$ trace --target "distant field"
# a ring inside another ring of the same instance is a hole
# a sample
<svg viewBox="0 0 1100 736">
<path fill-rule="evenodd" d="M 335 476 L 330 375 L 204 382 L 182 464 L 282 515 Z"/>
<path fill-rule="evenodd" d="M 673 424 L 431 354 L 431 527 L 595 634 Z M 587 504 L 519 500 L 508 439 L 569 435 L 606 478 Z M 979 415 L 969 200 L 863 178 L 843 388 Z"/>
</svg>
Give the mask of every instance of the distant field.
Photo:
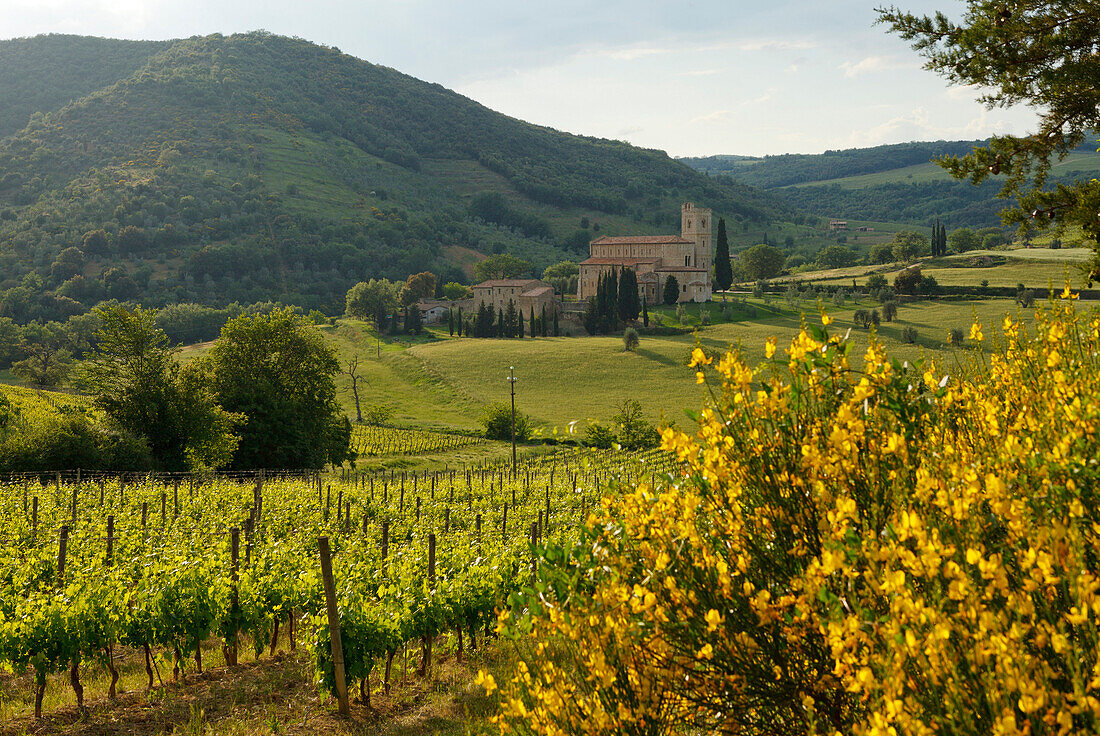
<svg viewBox="0 0 1100 736">
<path fill-rule="evenodd" d="M 365 359 L 366 386 L 361 389 L 363 403 L 384 402 L 394 406 L 398 425 L 472 430 L 487 403 L 509 400 L 508 368 L 515 365 L 517 407 L 530 415 L 542 428 L 567 431 L 571 421 L 581 431 L 589 418 L 607 422 L 625 399 L 636 398 L 653 421 L 662 417 L 683 423 L 683 410 L 700 407 L 706 396 L 686 364 L 695 339 L 691 334 L 665 337 L 643 336 L 638 353 L 625 353 L 619 336 L 508 340 L 453 338 L 437 334 L 434 339 L 419 338 L 412 346 L 384 345 L 380 359 L 375 357 L 373 335 L 363 323 L 344 323 L 327 331 L 345 357 L 358 350 Z M 1019 311 L 1010 298 L 964 301 L 928 301 L 902 304 L 897 322 L 882 324 L 878 332 L 892 354 L 910 362 L 926 355 L 952 361 L 947 331 L 955 326 L 967 332 L 974 317 L 987 326 L 999 325 L 1005 314 Z M 818 322 L 817 305 L 807 301 L 791 310 L 781 297 L 771 296 L 767 301 L 749 298 L 757 316 L 699 328 L 697 335 L 702 344 L 715 349 L 741 344 L 750 363 L 762 360 L 765 340 L 775 334 L 784 345 L 795 335 L 804 313 L 809 321 Z M 872 309 L 881 307 L 868 299 L 857 305 L 849 300 L 845 306 L 824 305 L 837 320 L 831 329 L 842 334 L 849 328 L 861 355 L 869 333 L 853 326 L 852 315 L 857 308 Z M 347 377 L 340 377 L 342 403 L 354 415 Z M 917 345 L 901 343 L 901 330 L 910 325 L 918 331 Z M 690 305 L 688 322 L 698 325 L 700 305 Z M 709 304 L 712 320 L 720 320 L 720 304 Z"/>
<path fill-rule="evenodd" d="M 955 181 L 947 171 L 933 161 L 881 172 L 824 180 L 811 181 L 790 185 L 791 189 L 806 186 L 837 185 L 846 189 L 860 189 L 896 183 L 906 183 L 910 184 L 937 181 Z M 1052 165 L 1051 175 L 1056 177 L 1084 175 L 1096 176 L 1100 171 L 1100 155 L 1095 153 L 1073 152 L 1065 160 Z"/>
<path fill-rule="evenodd" d="M 1052 286 L 1061 289 L 1068 277 L 1073 288 L 1082 288 L 1084 275 L 1080 267 L 1093 254 L 1090 248 L 1077 248 L 1049 249 L 1045 248 L 1020 248 L 1004 251 L 976 251 L 934 259 L 925 259 L 920 263 L 923 274 L 933 276 L 939 284 L 949 286 L 979 286 L 984 279 L 991 287 L 1014 287 L 1022 282 L 1026 287 L 1043 292 Z M 781 278 L 777 282 L 796 281 L 807 283 L 855 283 L 861 287 L 871 273 L 879 273 L 891 280 L 903 269 L 899 263 L 892 266 L 855 266 L 849 268 L 804 272 Z"/>
</svg>

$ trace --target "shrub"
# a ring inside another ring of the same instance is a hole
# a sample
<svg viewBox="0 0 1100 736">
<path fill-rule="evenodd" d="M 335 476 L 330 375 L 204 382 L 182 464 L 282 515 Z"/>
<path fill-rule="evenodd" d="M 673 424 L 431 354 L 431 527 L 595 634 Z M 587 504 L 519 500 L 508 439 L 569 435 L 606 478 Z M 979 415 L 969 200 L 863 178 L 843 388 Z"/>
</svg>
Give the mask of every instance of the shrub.
<svg viewBox="0 0 1100 736">
<path fill-rule="evenodd" d="M 898 309 L 898 302 L 894 301 L 885 301 L 882 306 L 882 316 L 885 321 L 891 322 L 896 318 Z"/>
<path fill-rule="evenodd" d="M 381 426 L 385 424 L 395 415 L 395 409 L 391 406 L 383 404 L 373 404 L 365 408 L 363 412 L 364 419 L 364 423 L 370 426 Z"/>
<path fill-rule="evenodd" d="M 682 304 L 677 304 L 676 309 L 676 315 L 678 320 L 681 325 L 686 324 L 688 318 L 687 311 L 686 307 Z"/>
<path fill-rule="evenodd" d="M 847 295 L 846 291 L 843 289 L 837 289 L 833 295 L 833 305 L 840 307 L 846 303 Z"/>
<path fill-rule="evenodd" d="M 511 440 L 512 422 L 512 410 L 510 406 L 502 402 L 496 402 L 487 407 L 485 412 L 480 421 L 484 428 L 485 438 L 499 440 Z M 529 418 L 517 409 L 515 413 L 515 438 L 517 442 L 524 442 L 531 438 L 531 428 Z"/>
<path fill-rule="evenodd" d="M 872 309 L 870 315 L 870 322 L 876 327 L 880 325 L 880 315 L 877 309 Z"/>
<path fill-rule="evenodd" d="M 888 286 L 888 281 L 884 275 L 876 273 L 868 276 L 866 283 L 866 288 L 872 292 L 882 289 Z"/>
<path fill-rule="evenodd" d="M 590 423 L 585 431 L 584 441 L 586 445 L 600 449 L 609 449 L 616 443 L 617 439 L 615 433 L 608 427 L 597 422 Z"/>
<path fill-rule="evenodd" d="M 701 325 L 706 326 L 711 324 L 711 314 L 709 310 L 704 308 L 700 312 L 700 321 Z"/>
<path fill-rule="evenodd" d="M 898 293 L 905 294 L 916 294 L 920 289 L 922 278 L 921 270 L 918 268 L 909 268 L 900 272 L 895 276 L 894 283 L 894 288 Z"/>
<path fill-rule="evenodd" d="M 1100 334 L 1065 305 L 1053 315 L 1039 315 L 1035 338 L 1010 319 L 1004 333 L 1015 349 L 993 370 L 976 357 L 949 375 L 931 363 L 906 372 L 880 348 L 868 351 L 861 370 L 848 370 L 844 339 L 806 330 L 794 340 L 790 358 L 774 361 L 757 375 L 731 352 L 719 364 L 698 351 L 692 364 L 713 379 L 714 398 L 691 433 L 670 431 L 662 443 L 682 464 L 662 483 L 625 488 L 597 507 L 581 544 L 555 550 L 541 566 L 539 586 L 517 593 L 500 617 L 517 659 L 515 676 L 479 679 L 500 690 L 502 733 L 666 734 L 684 732 L 767 734 L 897 734 L 1096 733 L 1100 704 L 1081 701 L 1096 673 L 1100 634 L 1095 624 L 1098 478 L 1100 395 Z M 756 401 L 753 379 L 773 389 Z"/>
<path fill-rule="evenodd" d="M 908 325 L 903 328 L 901 336 L 902 341 L 908 344 L 916 344 L 918 337 L 918 333 L 915 327 Z"/>
<path fill-rule="evenodd" d="M 647 449 L 656 446 L 659 440 L 659 435 L 655 427 L 644 419 L 640 403 L 633 399 L 628 399 L 623 402 L 615 419 L 619 427 L 619 442 L 624 449 L 631 450 Z"/>
<path fill-rule="evenodd" d="M 952 346 L 957 347 L 962 346 L 965 338 L 964 331 L 960 328 L 950 328 L 949 333 L 949 341 Z"/>
<path fill-rule="evenodd" d="M 624 330 L 623 339 L 624 351 L 633 351 L 639 346 L 640 340 L 638 330 L 633 327 L 628 327 Z"/>
<path fill-rule="evenodd" d="M 866 309 L 859 309 L 854 312 L 853 316 L 853 320 L 856 324 L 856 325 L 865 329 L 870 327 L 871 321 L 871 315 Z"/>
</svg>

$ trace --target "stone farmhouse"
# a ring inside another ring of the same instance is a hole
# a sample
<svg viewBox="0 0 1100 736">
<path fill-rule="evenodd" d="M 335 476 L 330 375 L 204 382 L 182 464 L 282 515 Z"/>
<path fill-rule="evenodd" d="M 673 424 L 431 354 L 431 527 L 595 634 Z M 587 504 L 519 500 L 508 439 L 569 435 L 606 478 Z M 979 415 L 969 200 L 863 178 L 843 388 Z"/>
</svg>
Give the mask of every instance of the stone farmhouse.
<svg viewBox="0 0 1100 736">
<path fill-rule="evenodd" d="M 560 304 L 551 285 L 538 279 L 498 279 L 485 281 L 473 286 L 473 310 L 477 310 L 482 302 L 489 304 L 495 312 L 506 310 L 509 300 L 513 301 L 517 309 L 526 317 L 530 315 L 532 308 L 536 316 L 541 316 L 544 306 L 548 316 L 561 311 Z"/>
<path fill-rule="evenodd" d="M 619 271 L 629 268 L 635 272 L 639 286 L 639 292 L 650 305 L 663 302 L 663 290 L 668 276 L 674 276 L 680 288 L 679 302 L 705 302 L 712 298 L 712 214 L 710 209 L 696 207 L 691 203 L 684 203 L 681 208 L 681 235 L 604 236 L 590 242 L 590 257 L 579 264 L 578 300 L 582 302 L 596 295 L 600 277 L 613 270 Z"/>
</svg>

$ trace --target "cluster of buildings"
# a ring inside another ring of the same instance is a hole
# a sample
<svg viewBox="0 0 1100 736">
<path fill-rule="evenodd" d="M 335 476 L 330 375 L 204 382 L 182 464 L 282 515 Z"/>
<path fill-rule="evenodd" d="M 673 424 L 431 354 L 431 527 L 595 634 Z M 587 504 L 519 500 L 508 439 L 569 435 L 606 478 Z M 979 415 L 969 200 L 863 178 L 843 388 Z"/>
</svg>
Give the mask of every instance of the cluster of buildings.
<svg viewBox="0 0 1100 736">
<path fill-rule="evenodd" d="M 590 241 L 590 256 L 579 264 L 577 301 L 580 306 L 596 295 L 600 278 L 612 271 L 633 270 L 637 278 L 639 294 L 649 304 L 662 304 L 665 286 L 669 277 L 674 277 L 679 293 L 678 302 L 705 302 L 712 298 L 712 211 L 685 202 L 681 208 L 681 231 L 679 235 L 605 236 Z M 462 308 L 464 312 L 476 312 L 483 302 L 496 311 L 505 310 L 510 300 L 523 315 L 562 312 L 563 306 L 551 285 L 539 279 L 498 279 L 485 281 L 474 286 L 472 299 L 454 303 L 425 301 L 420 305 L 426 322 L 439 321 L 447 308 Z"/>
</svg>

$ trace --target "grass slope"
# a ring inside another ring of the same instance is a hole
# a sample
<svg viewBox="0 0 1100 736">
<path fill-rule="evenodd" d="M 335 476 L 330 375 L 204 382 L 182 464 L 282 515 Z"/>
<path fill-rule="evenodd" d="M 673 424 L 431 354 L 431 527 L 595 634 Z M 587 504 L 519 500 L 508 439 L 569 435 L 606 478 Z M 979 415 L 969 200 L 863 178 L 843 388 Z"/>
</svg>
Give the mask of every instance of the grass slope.
<svg viewBox="0 0 1100 736">
<path fill-rule="evenodd" d="M 638 399 L 650 420 L 684 423 L 684 409 L 698 409 L 707 397 L 686 366 L 696 335 L 643 336 L 637 353 L 624 352 L 620 336 L 510 340 L 451 338 L 437 331 L 406 344 L 383 343 L 380 359 L 375 355 L 376 340 L 367 325 L 343 321 L 326 331 L 344 358 L 356 352 L 365 358 L 363 371 L 368 385 L 361 392 L 363 403 L 388 403 L 396 409 L 396 424 L 465 431 L 476 430 L 483 408 L 494 401 L 509 401 L 508 367 L 516 366 L 516 408 L 530 415 L 545 432 L 583 431 L 589 419 L 609 423 L 624 400 Z M 925 356 L 951 362 L 953 350 L 948 343 L 948 330 L 956 327 L 967 331 L 973 318 L 989 326 L 999 324 L 1004 315 L 1018 311 L 1012 299 L 978 299 L 967 301 L 925 301 L 902 304 L 897 322 L 881 324 L 878 333 L 892 355 L 911 362 Z M 735 312 L 730 322 L 721 322 L 720 304 L 689 306 L 687 324 L 696 326 L 699 343 L 716 351 L 740 345 L 751 362 L 762 360 L 766 338 L 776 335 L 783 346 L 796 334 L 803 319 L 818 321 L 817 305 L 807 302 L 789 308 L 782 298 L 747 299 L 756 315 Z M 850 331 L 859 355 L 867 344 L 868 332 L 855 327 L 852 317 L 855 310 L 879 308 L 871 299 L 856 303 L 850 300 L 843 306 L 825 305 L 836 321 L 833 331 Z M 344 409 L 355 416 L 347 377 L 339 378 Z M 903 344 L 900 332 L 909 325 L 918 332 L 917 344 Z M 700 310 L 709 309 L 714 324 L 699 327 Z M 670 310 L 654 310 L 653 318 L 676 321 Z"/>
</svg>

